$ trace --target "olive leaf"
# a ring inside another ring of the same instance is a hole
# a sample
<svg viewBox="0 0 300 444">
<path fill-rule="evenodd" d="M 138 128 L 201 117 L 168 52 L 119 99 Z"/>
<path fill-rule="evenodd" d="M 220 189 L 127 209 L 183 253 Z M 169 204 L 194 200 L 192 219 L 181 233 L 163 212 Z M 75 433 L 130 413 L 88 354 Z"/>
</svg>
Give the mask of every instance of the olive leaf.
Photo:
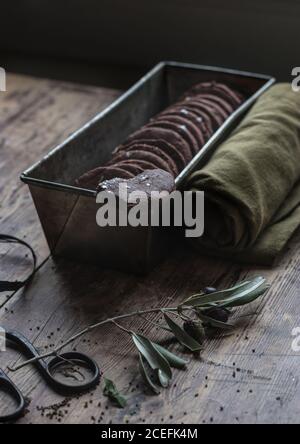
<svg viewBox="0 0 300 444">
<path fill-rule="evenodd" d="M 223 295 L 227 295 L 229 296 L 250 282 L 248 279 L 247 281 L 243 281 L 238 283 L 234 286 L 226 289 L 224 290 L 217 290 L 213 292 L 208 293 L 204 291 L 194 294 L 183 301 L 180 305 L 193 305 L 197 304 L 198 299 L 202 306 L 202 304 L 211 303 L 211 300 L 210 295 L 214 295 L 218 294 L 216 298 L 218 303 L 219 297 L 218 297 L 221 293 L 223 299 Z M 206 299 L 205 296 L 209 296 Z"/>
<path fill-rule="evenodd" d="M 126 398 L 121 394 L 120 394 L 115 385 L 113 381 L 107 378 L 104 378 L 104 381 L 105 385 L 103 390 L 103 394 L 113 401 L 115 403 L 120 407 L 123 408 L 126 406 L 127 402 Z"/>
<path fill-rule="evenodd" d="M 158 376 L 160 383 L 163 387 L 167 387 L 172 376 L 172 372 L 169 363 L 165 357 L 157 350 L 149 339 L 141 335 L 137 334 L 133 332 L 131 335 L 134 343 L 138 350 L 148 363 L 151 368 L 158 371 Z"/>
<path fill-rule="evenodd" d="M 185 347 L 189 349 L 189 350 L 193 352 L 201 350 L 202 348 L 201 344 L 200 344 L 193 338 L 185 332 L 183 328 L 182 328 L 176 323 L 168 316 L 164 313 L 165 320 L 172 331 L 177 340 Z"/>
<path fill-rule="evenodd" d="M 165 348 L 160 345 L 153 342 L 152 343 L 153 345 L 159 353 L 160 353 L 166 358 L 169 363 L 171 367 L 173 367 L 181 369 L 185 368 L 188 363 L 188 361 L 171 352 Z"/>
<path fill-rule="evenodd" d="M 167 388 L 169 384 L 170 378 L 160 369 L 158 369 L 157 372 L 159 381 L 162 387 Z"/>
<path fill-rule="evenodd" d="M 200 307 L 212 305 L 218 303 L 224 303 L 230 300 L 232 302 L 240 298 L 245 298 L 249 296 L 265 283 L 265 278 L 259 276 L 255 278 L 250 281 L 245 281 L 225 290 L 217 291 L 212 293 L 195 295 L 192 297 L 184 301 L 181 305 L 187 305 L 196 307 L 198 306 Z M 263 292 L 265 292 L 267 288 L 264 286 Z"/>
<path fill-rule="evenodd" d="M 256 299 L 260 296 L 264 294 L 270 287 L 270 285 L 268 284 L 263 284 L 258 288 L 247 294 L 242 295 L 240 294 L 235 295 L 237 296 L 233 296 L 224 302 L 220 304 L 219 305 L 219 306 L 226 307 L 231 307 L 244 305 L 254 301 Z"/>
<path fill-rule="evenodd" d="M 159 386 L 155 383 L 151 377 L 149 366 L 147 363 L 147 362 L 140 353 L 139 356 L 139 367 L 143 378 L 148 385 L 154 392 L 154 393 L 159 394 L 160 392 Z"/>
</svg>

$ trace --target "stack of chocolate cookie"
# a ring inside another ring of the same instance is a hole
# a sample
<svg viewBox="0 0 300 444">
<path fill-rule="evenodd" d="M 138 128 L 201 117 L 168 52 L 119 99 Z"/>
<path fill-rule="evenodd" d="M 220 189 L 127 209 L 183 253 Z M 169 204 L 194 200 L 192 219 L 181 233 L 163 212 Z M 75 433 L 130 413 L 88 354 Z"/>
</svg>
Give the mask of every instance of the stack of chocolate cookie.
<svg viewBox="0 0 300 444">
<path fill-rule="evenodd" d="M 194 86 L 189 90 L 176 102 L 151 119 L 149 123 L 129 136 L 126 141 L 114 150 L 110 161 L 105 165 L 94 169 L 81 176 L 76 182 L 78 186 L 87 188 L 96 189 L 100 182 L 117 177 L 124 179 L 130 179 L 146 170 L 153 169 L 161 169 L 171 173 L 174 178 L 178 175 L 198 152 L 212 135 L 243 101 L 242 95 L 227 85 L 215 82 L 204 82 Z"/>
</svg>

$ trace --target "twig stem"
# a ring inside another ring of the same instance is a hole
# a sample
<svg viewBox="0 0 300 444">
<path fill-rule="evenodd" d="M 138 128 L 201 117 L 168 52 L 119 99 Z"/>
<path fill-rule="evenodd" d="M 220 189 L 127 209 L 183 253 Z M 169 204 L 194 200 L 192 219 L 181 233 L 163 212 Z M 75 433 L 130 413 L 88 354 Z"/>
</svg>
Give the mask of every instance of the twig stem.
<svg viewBox="0 0 300 444">
<path fill-rule="evenodd" d="M 177 311 L 177 307 L 160 307 L 156 308 L 131 312 L 126 314 L 120 315 L 103 320 L 89 326 L 80 331 L 55 348 L 50 352 L 44 353 L 40 355 L 25 361 L 20 364 L 13 367 L 8 367 L 10 371 L 14 372 L 26 366 L 44 358 L 57 355 L 59 351 L 83 335 L 99 327 L 109 323 L 117 324 L 115 321 L 138 315 L 140 315 L 164 311 L 169 312 Z M 122 327 L 119 324 L 116 325 L 120 328 Z M 126 331 L 124 327 L 121 328 Z"/>
</svg>

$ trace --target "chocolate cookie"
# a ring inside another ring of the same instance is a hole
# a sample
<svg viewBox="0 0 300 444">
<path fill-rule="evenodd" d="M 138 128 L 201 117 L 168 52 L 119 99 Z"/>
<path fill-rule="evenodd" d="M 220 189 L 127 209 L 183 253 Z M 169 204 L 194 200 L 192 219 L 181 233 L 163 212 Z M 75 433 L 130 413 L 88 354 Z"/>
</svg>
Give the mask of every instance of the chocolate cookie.
<svg viewBox="0 0 300 444">
<path fill-rule="evenodd" d="M 152 164 L 156 166 L 156 168 L 162 169 L 169 172 L 169 167 L 167 163 L 161 158 L 155 154 L 151 152 L 142 149 L 142 145 L 137 142 L 136 145 L 135 150 L 125 151 L 121 151 L 115 155 L 113 157 L 106 165 L 112 165 L 123 160 L 127 160 L 130 159 L 134 161 L 137 159 L 148 161 Z"/>
<path fill-rule="evenodd" d="M 188 92 L 184 94 L 184 97 L 198 95 L 196 94 L 210 92 L 215 92 L 221 95 L 224 99 L 229 101 L 234 108 L 235 109 L 238 107 L 242 100 L 242 97 L 235 91 L 226 85 L 218 82 L 212 81 L 214 82 L 203 82 L 198 84 L 191 88 Z"/>
<path fill-rule="evenodd" d="M 154 169 L 158 168 L 152 163 L 151 162 L 139 159 L 134 159 L 136 160 L 131 160 L 121 161 L 123 164 L 127 164 L 131 165 L 132 164 L 137 165 L 142 168 L 143 171 L 147 169 Z"/>
<path fill-rule="evenodd" d="M 95 189 L 100 181 L 111 178 L 116 177 L 127 179 L 134 177 L 133 174 L 120 168 L 112 166 L 108 167 L 109 166 L 102 166 L 89 171 L 81 176 L 75 181 L 76 185 L 84 188 Z"/>
<path fill-rule="evenodd" d="M 226 110 L 224 110 L 222 106 L 221 106 L 213 100 L 204 98 L 201 94 L 197 96 L 196 95 L 195 100 L 199 101 L 199 103 L 204 104 L 206 104 L 215 110 L 216 112 L 223 120 L 224 121 L 226 120 L 229 114 Z"/>
<path fill-rule="evenodd" d="M 127 186 L 128 192 L 141 191 L 145 192 L 151 198 L 151 192 L 154 191 L 163 192 L 161 191 L 166 191 L 170 193 L 176 189 L 175 184 L 173 176 L 167 172 L 159 169 L 153 170 L 146 170 L 132 179 L 126 180 L 125 182 Z M 116 179 L 106 180 L 98 185 L 98 191 L 104 190 L 113 192 L 114 194 L 118 195 L 120 183 L 124 183 L 124 180 L 118 178 L 114 178 Z"/>
<path fill-rule="evenodd" d="M 153 145 L 158 147 L 160 149 L 167 155 L 170 160 L 170 164 L 176 175 L 177 176 L 180 170 L 180 165 L 185 165 L 185 161 L 181 153 L 168 143 L 161 139 L 146 139 L 137 140 L 141 143 L 145 143 L 149 145 Z M 113 154 L 126 150 L 126 147 L 136 142 L 133 141 L 127 144 L 119 145 L 113 152 Z"/>
<path fill-rule="evenodd" d="M 190 99 L 188 102 L 189 107 L 193 108 L 197 110 L 205 112 L 210 118 L 211 123 L 213 128 L 213 131 L 215 131 L 222 125 L 223 121 L 223 119 L 219 116 L 217 114 L 213 108 L 204 103 L 201 103 L 195 99 Z"/>
<path fill-rule="evenodd" d="M 200 96 L 201 97 L 209 100 L 216 103 L 221 106 L 224 111 L 226 112 L 227 116 L 233 112 L 234 111 L 234 107 L 231 105 L 229 101 L 224 99 L 219 96 L 214 92 L 210 94 L 208 93 L 201 93 Z"/>
<path fill-rule="evenodd" d="M 190 132 L 186 126 L 181 125 L 174 123 L 171 122 L 166 119 L 164 120 L 156 120 L 148 124 L 147 127 L 155 127 L 169 130 L 173 132 L 182 139 L 182 141 L 186 143 L 186 145 L 188 148 L 188 156 L 187 161 L 189 162 L 192 158 L 195 152 L 197 152 L 197 142 Z"/>
<path fill-rule="evenodd" d="M 125 151 L 128 152 L 138 150 L 140 150 L 152 153 L 160 158 L 164 161 L 167 166 L 167 171 L 171 173 L 171 174 L 175 176 L 176 174 L 173 169 L 172 166 L 172 159 L 171 159 L 161 150 L 157 147 L 153 145 L 150 145 L 140 140 L 136 142 L 136 143 L 132 142 L 126 146 Z M 161 168 L 164 169 L 166 168 Z"/>
<path fill-rule="evenodd" d="M 180 171 L 185 167 L 189 160 L 189 151 L 186 143 L 182 143 L 182 138 L 175 133 L 171 131 L 166 129 L 143 127 L 143 128 L 135 132 L 132 136 L 128 137 L 124 144 L 132 141 L 136 141 L 140 139 L 158 139 L 162 140 L 167 143 L 167 146 L 171 147 L 173 153 L 172 157 L 177 165 Z"/>
<path fill-rule="evenodd" d="M 217 92 L 223 93 L 224 92 L 232 101 L 232 103 L 236 103 L 236 107 L 235 108 L 240 105 L 243 100 L 243 98 L 241 94 L 240 94 L 235 90 L 227 85 L 226 85 L 222 83 L 215 83 L 213 86 L 213 90 Z"/>
<path fill-rule="evenodd" d="M 150 151 L 157 155 L 167 162 L 169 166 L 169 170 L 171 174 L 175 177 L 177 176 L 179 172 L 175 162 L 171 156 L 166 152 L 164 148 L 165 148 L 164 144 L 160 144 L 157 140 L 141 139 L 136 142 L 130 142 L 129 144 L 123 145 L 121 150 L 119 149 L 114 151 L 117 153 L 121 151 L 126 151 L 136 149 L 136 144 L 143 145 L 143 150 Z"/>
<path fill-rule="evenodd" d="M 115 166 L 113 167 L 120 167 L 124 170 L 128 171 L 133 174 L 136 175 L 142 173 L 144 170 L 144 168 L 136 163 L 130 162 L 129 163 L 125 161 L 123 163 L 122 161 L 113 165 Z"/>
<path fill-rule="evenodd" d="M 199 128 L 203 134 L 206 141 L 213 133 L 213 129 L 210 116 L 204 112 L 190 107 L 186 104 L 177 104 L 168 108 L 159 115 L 163 115 L 165 114 L 172 115 L 181 115 L 193 121 Z"/>
<path fill-rule="evenodd" d="M 165 113 L 167 114 L 157 116 L 155 121 L 158 121 L 166 119 L 171 122 L 173 122 L 182 126 L 186 126 L 195 139 L 197 143 L 197 150 L 194 154 L 199 151 L 204 144 L 205 142 L 204 136 L 202 132 L 199 128 L 199 126 L 196 126 L 191 118 L 186 118 L 179 114 L 180 115 L 172 114 Z"/>
</svg>

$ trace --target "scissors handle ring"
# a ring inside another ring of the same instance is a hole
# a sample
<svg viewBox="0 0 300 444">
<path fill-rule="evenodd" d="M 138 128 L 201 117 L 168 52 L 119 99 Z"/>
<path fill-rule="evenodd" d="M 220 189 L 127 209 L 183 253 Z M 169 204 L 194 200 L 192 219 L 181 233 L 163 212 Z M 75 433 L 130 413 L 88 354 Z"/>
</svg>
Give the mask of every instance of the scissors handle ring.
<svg viewBox="0 0 300 444">
<path fill-rule="evenodd" d="M 47 378 L 53 389 L 59 392 L 69 393 L 73 394 L 82 392 L 87 391 L 92 388 L 96 386 L 100 382 L 101 373 L 97 364 L 93 359 L 86 355 L 82 353 L 76 352 L 66 352 L 54 357 L 54 358 L 48 362 L 46 370 Z M 87 380 L 75 385 L 68 384 L 57 380 L 53 375 L 52 371 L 64 362 L 69 362 L 73 364 L 79 363 L 85 367 L 91 373 L 91 377 Z"/>
<path fill-rule="evenodd" d="M 25 400 L 21 392 L 8 376 L 4 373 L 2 369 L 0 369 L 0 385 L 17 403 L 17 407 L 13 412 L 6 415 L 0 416 L 0 422 L 6 422 L 11 421 L 17 419 L 23 415 L 26 405 Z"/>
</svg>

